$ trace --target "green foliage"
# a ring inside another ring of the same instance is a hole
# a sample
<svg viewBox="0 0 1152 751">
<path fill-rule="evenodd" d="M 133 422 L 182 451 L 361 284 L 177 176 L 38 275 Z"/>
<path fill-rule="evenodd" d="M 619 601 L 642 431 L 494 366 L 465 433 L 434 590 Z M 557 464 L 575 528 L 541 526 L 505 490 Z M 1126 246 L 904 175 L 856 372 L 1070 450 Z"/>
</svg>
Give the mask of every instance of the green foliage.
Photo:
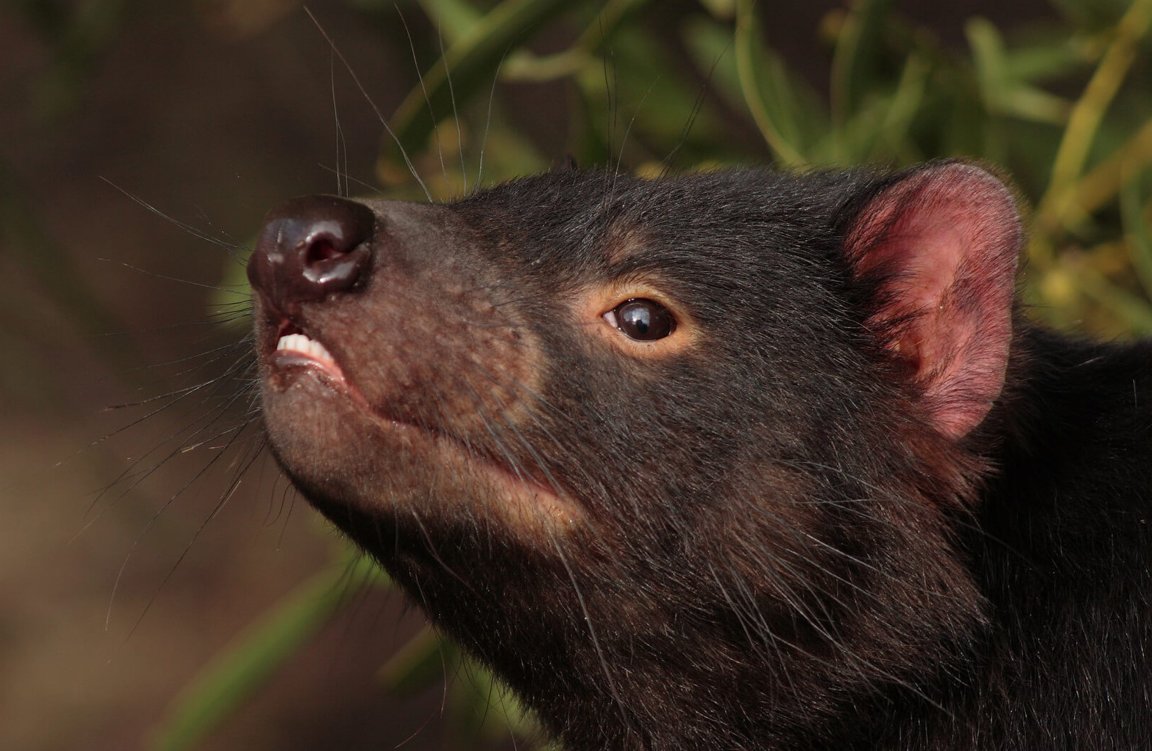
<svg viewBox="0 0 1152 751">
<path fill-rule="evenodd" d="M 318 574 L 302 584 L 259 621 L 252 624 L 208 664 L 177 700 L 167 720 L 156 734 L 152 746 L 157 751 L 182 751 L 192 749 L 224 720 L 241 707 L 292 657 L 306 644 L 349 597 L 359 591 L 360 586 L 384 579 L 378 567 L 366 558 L 354 558 L 345 565 Z"/>
<path fill-rule="evenodd" d="M 459 748 L 474 748 L 497 742 L 512 735 L 520 739 L 533 739 L 540 735 L 538 727 L 514 696 L 494 678 L 492 674 L 467 656 L 451 642 L 443 639 L 429 626 L 408 642 L 381 670 L 381 679 L 394 696 L 404 697 L 436 685 L 447 676 L 458 676 L 449 684 L 446 702 L 448 715 L 452 720 L 452 735 Z"/>
<path fill-rule="evenodd" d="M 411 194 L 415 185 L 406 157 L 426 180 L 431 197 L 449 197 L 470 189 L 482 167 L 486 183 L 547 167 L 559 154 L 539 153 L 492 83 L 562 82 L 571 124 L 567 148 L 583 164 L 618 166 L 645 174 L 768 161 L 789 168 L 866 164 L 901 165 L 932 158 L 956 156 L 985 161 L 1013 178 L 1032 217 L 1026 294 L 1037 314 L 1058 325 L 1079 324 L 1106 336 L 1150 332 L 1150 289 L 1136 226 L 1150 214 L 1148 165 L 1152 162 L 1152 104 L 1145 95 L 1152 73 L 1146 53 L 1152 0 L 1060 2 L 1049 22 L 1022 29 L 1001 29 L 982 18 L 971 18 L 964 27 L 966 50 L 943 45 L 933 30 L 913 24 L 893 11 L 891 0 L 861 0 L 829 13 L 813 36 L 831 73 L 825 83 L 785 59 L 767 43 L 772 31 L 751 0 L 700 3 L 699 11 L 678 16 L 675 29 L 648 23 L 658 10 L 641 0 L 563 4 L 509 0 L 496 4 L 425 0 L 419 4 L 436 23 L 445 51 L 396 112 L 377 172 L 388 188 Z M 532 33 L 562 25 L 573 41 L 559 53 L 534 54 Z"/>
</svg>

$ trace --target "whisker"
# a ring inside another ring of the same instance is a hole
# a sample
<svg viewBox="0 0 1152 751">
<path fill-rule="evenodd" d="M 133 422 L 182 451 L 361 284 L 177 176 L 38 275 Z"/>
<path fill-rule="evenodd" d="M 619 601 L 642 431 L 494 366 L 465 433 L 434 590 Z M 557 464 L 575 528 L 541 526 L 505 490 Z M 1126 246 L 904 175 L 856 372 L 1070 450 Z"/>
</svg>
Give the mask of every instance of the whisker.
<svg viewBox="0 0 1152 751">
<path fill-rule="evenodd" d="M 460 116 L 458 110 L 451 71 L 451 67 L 448 63 L 448 58 L 445 51 L 441 25 L 436 25 L 437 35 L 441 58 L 444 63 L 444 67 L 457 137 L 457 149 L 460 163 L 463 186 L 462 194 L 467 195 L 469 191 L 468 178 L 464 154 L 464 141 Z"/>
<path fill-rule="evenodd" d="M 406 35 L 418 80 L 426 105 L 432 125 L 432 135 L 443 175 L 446 180 L 448 175 L 438 128 L 436 126 L 438 120 L 430 99 L 422 72 L 412 36 L 405 17 L 398 5 L 394 2 L 393 6 L 400 20 Z M 443 55 L 443 47 L 441 38 L 441 51 Z M 447 65 L 445 60 L 445 70 L 447 74 Z M 440 33 L 439 25 L 436 32 Z M 448 81 L 450 86 L 451 80 L 449 76 Z"/>
<path fill-rule="evenodd" d="M 188 234 L 232 253 L 236 251 L 238 246 L 230 241 L 216 237 L 192 225 L 179 220 L 138 196 L 121 187 L 107 178 L 101 176 L 99 179 L 135 203 L 156 216 L 172 224 Z"/>
<path fill-rule="evenodd" d="M 479 190 L 482 184 L 483 178 L 484 157 L 490 130 L 495 94 L 500 75 L 508 55 L 506 51 L 501 57 L 494 72 L 488 98 L 484 128 L 480 142 L 477 172 L 475 182 L 475 190 Z"/>
<path fill-rule="evenodd" d="M 153 278 L 202 289 L 206 289 L 246 299 L 250 298 L 250 292 L 246 289 L 239 289 L 217 285 L 196 282 L 189 280 L 162 274 L 144 269 L 125 262 L 99 257 L 98 261 L 115 264 L 121 267 Z M 236 251 L 239 246 L 228 246 L 229 251 Z"/>
<path fill-rule="evenodd" d="M 329 64 L 330 87 L 333 118 L 335 130 L 335 170 L 337 181 L 337 187 L 336 192 L 338 196 L 345 197 L 349 195 L 347 176 L 349 171 L 348 164 L 348 150 L 340 117 L 336 93 L 335 70 L 335 56 L 330 54 Z"/>
<path fill-rule="evenodd" d="M 704 102 L 712 82 L 719 63 L 731 48 L 731 40 L 725 47 L 714 59 L 705 78 L 697 88 L 697 92 L 691 109 L 680 134 L 673 147 L 663 159 L 664 166 L 660 174 L 661 178 L 667 177 L 673 165 L 673 158 L 687 142 L 690 133 L 703 107 Z"/>
<path fill-rule="evenodd" d="M 216 517 L 239 488 L 246 471 L 259 456 L 259 452 L 252 452 L 245 461 L 242 467 L 221 495 L 208 517 L 203 520 L 157 587 L 126 636 L 125 641 L 129 641 L 152 608 L 160 592 L 168 583 L 208 525 Z M 203 475 L 224 453 L 215 456 L 198 475 Z M 241 430 L 227 445 L 232 445 L 242 433 Z M 109 603 L 109 619 L 111 613 L 112 603 Z"/>
<path fill-rule="evenodd" d="M 432 196 L 426 184 L 420 177 L 403 144 L 390 126 L 382 113 L 361 82 L 355 71 L 336 45 L 334 41 L 320 24 L 310 9 L 304 5 L 304 12 L 308 15 L 335 55 L 347 71 L 366 102 L 374 112 L 378 120 L 400 151 L 402 157 L 410 173 L 419 185 L 428 201 L 433 201 Z"/>
</svg>

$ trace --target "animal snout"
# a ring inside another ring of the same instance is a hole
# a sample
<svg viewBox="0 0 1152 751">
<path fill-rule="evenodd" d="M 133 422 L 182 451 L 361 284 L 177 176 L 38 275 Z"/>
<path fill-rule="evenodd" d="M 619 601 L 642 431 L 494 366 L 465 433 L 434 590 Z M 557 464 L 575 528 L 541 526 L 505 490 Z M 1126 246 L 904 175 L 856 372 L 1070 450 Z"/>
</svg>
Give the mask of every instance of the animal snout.
<svg viewBox="0 0 1152 751">
<path fill-rule="evenodd" d="M 266 301 L 283 312 L 288 312 L 301 303 L 322 300 L 334 294 L 349 292 L 363 285 L 371 270 L 376 218 L 372 211 L 362 204 L 335 196 L 318 195 L 294 198 L 268 213 L 248 265 L 247 274 L 252 285 Z"/>
</svg>

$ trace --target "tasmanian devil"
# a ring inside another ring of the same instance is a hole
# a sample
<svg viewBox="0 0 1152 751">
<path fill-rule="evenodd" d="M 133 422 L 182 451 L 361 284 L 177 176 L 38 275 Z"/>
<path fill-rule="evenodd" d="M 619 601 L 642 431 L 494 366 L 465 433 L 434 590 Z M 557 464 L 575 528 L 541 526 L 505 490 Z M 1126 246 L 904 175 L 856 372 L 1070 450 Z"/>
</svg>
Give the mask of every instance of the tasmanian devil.
<svg viewBox="0 0 1152 751">
<path fill-rule="evenodd" d="M 735 170 L 651 180 L 573 169 L 520 179 L 441 206 L 317 196 L 295 199 L 270 213 L 250 262 L 265 421 L 277 459 L 307 499 L 381 563 L 437 625 L 501 675 L 566 749 L 1152 749 L 1152 343 L 1098 344 L 1067 338 L 1026 321 L 1013 298 L 1023 234 L 1014 195 L 979 166 L 946 161 L 899 172 Z"/>
</svg>

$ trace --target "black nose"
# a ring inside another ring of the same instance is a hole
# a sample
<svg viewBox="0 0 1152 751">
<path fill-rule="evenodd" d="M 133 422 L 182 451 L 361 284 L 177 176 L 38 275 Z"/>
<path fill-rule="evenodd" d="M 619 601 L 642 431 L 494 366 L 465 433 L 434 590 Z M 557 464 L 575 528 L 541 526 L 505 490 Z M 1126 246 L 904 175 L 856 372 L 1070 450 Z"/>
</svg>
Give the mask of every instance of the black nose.
<svg viewBox="0 0 1152 751">
<path fill-rule="evenodd" d="M 268 214 L 247 267 L 249 281 L 265 300 L 286 313 L 300 303 L 324 299 L 334 293 L 352 290 L 365 281 L 371 267 L 372 253 L 371 242 L 375 228 L 375 215 L 363 204 L 332 196 L 308 196 L 290 200 Z"/>
</svg>

